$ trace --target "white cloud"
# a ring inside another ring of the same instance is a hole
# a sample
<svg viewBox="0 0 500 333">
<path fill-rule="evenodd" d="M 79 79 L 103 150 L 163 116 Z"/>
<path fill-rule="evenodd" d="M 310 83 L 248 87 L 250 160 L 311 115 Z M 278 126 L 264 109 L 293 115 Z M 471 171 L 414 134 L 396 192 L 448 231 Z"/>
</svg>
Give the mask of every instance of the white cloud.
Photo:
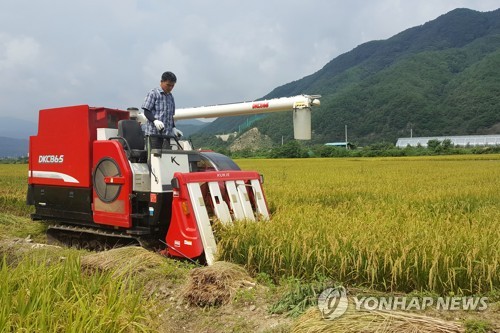
<svg viewBox="0 0 500 333">
<path fill-rule="evenodd" d="M 33 38 L 25 36 L 13 36 L 3 33 L 0 36 L 0 71 L 7 71 L 22 68 L 31 68 L 35 67 L 40 54 L 40 45 Z"/>
<path fill-rule="evenodd" d="M 188 55 L 183 53 L 183 51 L 170 40 L 159 45 L 155 48 L 152 51 L 147 57 L 143 69 L 145 78 L 147 83 L 157 85 L 160 81 L 161 74 L 165 71 L 169 70 L 174 72 L 181 77 L 188 74 L 186 66 Z"/>
<path fill-rule="evenodd" d="M 431 0 L 414 1 L 406 0 L 308 0 L 235 2 L 230 0 L 211 2 L 199 0 L 174 1 L 138 0 L 73 0 L 48 0 L 44 1 L 16 0 L 0 10 L 0 112 L 13 109 L 20 118 L 34 118 L 39 108 L 86 103 L 91 105 L 117 107 L 140 106 L 147 91 L 157 85 L 162 72 L 169 69 L 178 75 L 178 83 L 174 91 L 178 107 L 225 103 L 260 98 L 278 86 L 299 79 L 320 69 L 333 58 L 369 40 L 385 39 L 410 27 L 423 24 L 455 8 L 463 7 L 484 11 L 493 10 L 499 7 L 498 0 L 450 0 L 438 2 Z"/>
</svg>

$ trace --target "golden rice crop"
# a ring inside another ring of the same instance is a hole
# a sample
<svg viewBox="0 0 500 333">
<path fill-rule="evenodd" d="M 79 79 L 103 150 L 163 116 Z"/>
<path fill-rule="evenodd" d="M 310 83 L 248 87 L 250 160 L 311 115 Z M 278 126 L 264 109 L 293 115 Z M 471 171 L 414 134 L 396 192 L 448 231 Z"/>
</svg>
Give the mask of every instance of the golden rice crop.
<svg viewBox="0 0 500 333">
<path fill-rule="evenodd" d="M 89 275 L 82 274 L 78 255 L 73 253 L 59 261 L 44 257 L 41 251 L 38 256 L 26 256 L 15 265 L 8 265 L 5 255 L 0 257 L 0 332 L 150 332 L 155 331 L 150 328 L 152 303 L 142 297 L 141 286 L 135 285 L 134 281 L 116 277 L 106 272 L 95 272 Z M 45 259 L 46 264 L 40 264 L 39 258 Z"/>
<path fill-rule="evenodd" d="M 270 223 L 237 223 L 234 227 L 223 230 L 219 244 L 219 252 L 222 259 L 246 265 L 252 271 L 265 272 L 277 279 L 287 276 L 310 279 L 324 276 L 345 284 L 365 286 L 388 291 L 401 291 L 428 290 L 440 293 L 455 292 L 470 293 L 487 292 L 500 287 L 500 193 L 498 189 L 500 178 L 500 155 L 479 156 L 363 159 L 243 160 L 237 162 L 245 169 L 255 169 L 265 175 L 265 189 L 272 216 Z"/>
<path fill-rule="evenodd" d="M 8 213 L 21 216 L 29 214 L 31 211 L 31 207 L 26 206 L 26 192 L 27 188 L 28 166 L 27 164 L 0 164 L 0 212 L 8 212 Z"/>
</svg>

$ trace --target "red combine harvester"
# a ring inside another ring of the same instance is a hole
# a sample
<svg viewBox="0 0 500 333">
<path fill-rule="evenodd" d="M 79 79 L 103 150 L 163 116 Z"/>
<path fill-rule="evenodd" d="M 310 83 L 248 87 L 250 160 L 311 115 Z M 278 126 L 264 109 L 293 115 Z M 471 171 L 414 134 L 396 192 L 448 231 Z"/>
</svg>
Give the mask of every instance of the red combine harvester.
<svg viewBox="0 0 500 333">
<path fill-rule="evenodd" d="M 36 207 L 31 219 L 49 221 L 49 234 L 65 241 L 95 248 L 110 240 L 139 242 L 157 247 L 162 243 L 166 253 L 172 257 L 196 259 L 212 265 L 217 245 L 211 225 L 216 219 L 225 224 L 238 220 L 268 220 L 269 216 L 260 173 L 242 170 L 230 159 L 222 154 L 183 149 L 186 145 L 174 138 L 162 137 L 169 143 L 161 149 L 149 149 L 149 137 L 145 137 L 135 114 L 122 110 L 80 105 L 39 111 L 38 135 L 30 137 L 29 154 L 29 173 L 27 203 Z M 310 135 L 310 106 L 320 104 L 315 97 L 301 95 L 288 98 L 177 110 L 175 119 L 210 117 L 289 110 L 299 114 L 298 121 L 294 123 L 297 137 Z"/>
</svg>

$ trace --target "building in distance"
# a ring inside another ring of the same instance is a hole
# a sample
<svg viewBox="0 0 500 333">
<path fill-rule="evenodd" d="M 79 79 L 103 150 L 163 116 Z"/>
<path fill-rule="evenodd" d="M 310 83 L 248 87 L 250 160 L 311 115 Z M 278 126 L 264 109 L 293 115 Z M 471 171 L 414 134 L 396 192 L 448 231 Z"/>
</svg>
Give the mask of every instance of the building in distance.
<svg viewBox="0 0 500 333">
<path fill-rule="evenodd" d="M 450 140 L 452 145 L 457 146 L 491 146 L 500 145 L 500 133 L 495 135 L 480 135 L 458 136 L 446 136 L 424 137 L 399 138 L 396 143 L 396 147 L 403 148 L 408 146 L 415 147 L 419 146 L 423 147 L 427 147 L 428 141 L 433 140 L 437 140 L 441 142 L 445 140 Z"/>
</svg>

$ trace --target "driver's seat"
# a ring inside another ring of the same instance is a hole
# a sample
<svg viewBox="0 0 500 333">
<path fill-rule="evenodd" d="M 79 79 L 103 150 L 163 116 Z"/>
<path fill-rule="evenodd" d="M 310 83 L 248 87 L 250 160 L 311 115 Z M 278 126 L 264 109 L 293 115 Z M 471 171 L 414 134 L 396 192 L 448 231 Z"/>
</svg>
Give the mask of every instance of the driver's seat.
<svg viewBox="0 0 500 333">
<path fill-rule="evenodd" d="M 147 160 L 147 152 L 144 148 L 144 135 L 140 123 L 134 120 L 120 120 L 118 123 L 118 135 L 125 143 L 123 145 L 125 150 L 127 154 L 128 159 L 134 162 L 141 162 Z"/>
</svg>

